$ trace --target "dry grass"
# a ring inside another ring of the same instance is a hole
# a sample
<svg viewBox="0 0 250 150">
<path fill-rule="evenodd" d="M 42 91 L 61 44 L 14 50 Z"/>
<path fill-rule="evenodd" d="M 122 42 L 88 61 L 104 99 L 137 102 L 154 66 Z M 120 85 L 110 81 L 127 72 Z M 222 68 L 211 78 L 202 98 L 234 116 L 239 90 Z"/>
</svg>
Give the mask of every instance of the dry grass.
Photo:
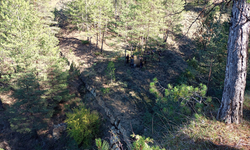
<svg viewBox="0 0 250 150">
<path fill-rule="evenodd" d="M 196 119 L 193 119 L 190 123 L 185 125 L 182 127 L 180 127 L 178 131 L 170 136 L 167 137 L 165 142 L 167 147 L 171 149 L 177 146 L 179 150 L 180 149 L 250 149 L 250 124 L 248 121 L 244 121 L 243 123 L 239 125 L 231 124 L 228 125 L 224 123 L 219 121 L 206 119 L 204 116 L 199 116 L 197 115 Z"/>
</svg>

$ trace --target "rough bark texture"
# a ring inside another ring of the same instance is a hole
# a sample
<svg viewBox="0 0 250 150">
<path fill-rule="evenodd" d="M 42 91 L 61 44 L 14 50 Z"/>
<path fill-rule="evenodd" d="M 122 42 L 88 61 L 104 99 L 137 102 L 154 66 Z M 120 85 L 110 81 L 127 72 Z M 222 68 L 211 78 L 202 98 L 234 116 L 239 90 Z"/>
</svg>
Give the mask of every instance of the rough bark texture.
<svg viewBox="0 0 250 150">
<path fill-rule="evenodd" d="M 246 84 L 247 66 L 247 54 L 249 34 L 249 28 L 250 23 L 247 18 L 248 16 L 249 8 L 246 0 L 234 0 L 230 25 L 230 31 L 228 41 L 228 47 L 227 45 L 228 52 L 226 70 L 225 75 L 224 88 L 221 105 L 217 115 L 217 119 L 224 121 L 229 124 L 234 123 L 238 124 L 241 123 L 243 115 L 243 111 L 244 93 Z"/>
</svg>

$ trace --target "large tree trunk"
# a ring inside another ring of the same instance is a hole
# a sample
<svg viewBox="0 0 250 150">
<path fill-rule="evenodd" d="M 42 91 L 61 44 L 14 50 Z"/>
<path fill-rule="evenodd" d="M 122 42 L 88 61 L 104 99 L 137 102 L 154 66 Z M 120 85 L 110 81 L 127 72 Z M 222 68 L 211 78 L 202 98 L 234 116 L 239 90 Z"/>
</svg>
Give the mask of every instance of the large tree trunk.
<svg viewBox="0 0 250 150">
<path fill-rule="evenodd" d="M 234 0 L 230 25 L 230 30 L 227 49 L 228 49 L 227 63 L 226 68 L 224 84 L 224 88 L 221 105 L 216 118 L 229 124 L 234 123 L 238 124 L 242 122 L 243 112 L 244 93 L 246 84 L 247 66 L 247 54 L 249 35 L 249 31 L 250 23 L 247 18 L 249 12 L 248 7 L 246 0 Z"/>
</svg>

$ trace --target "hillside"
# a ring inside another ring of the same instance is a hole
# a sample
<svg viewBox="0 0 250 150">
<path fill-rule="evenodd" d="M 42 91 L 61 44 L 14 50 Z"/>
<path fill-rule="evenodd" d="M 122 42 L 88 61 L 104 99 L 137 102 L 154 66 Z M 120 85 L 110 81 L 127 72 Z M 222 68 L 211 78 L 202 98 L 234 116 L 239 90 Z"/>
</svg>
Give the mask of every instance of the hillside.
<svg viewBox="0 0 250 150">
<path fill-rule="evenodd" d="M 250 109 L 249 92 L 246 92 L 244 106 L 244 122 L 239 125 L 232 124 L 228 125 L 215 119 L 221 102 L 226 61 L 226 45 L 228 37 L 228 23 L 230 7 L 219 9 L 221 1 L 197 1 L 190 0 L 184 1 L 164 1 L 165 6 L 159 1 L 128 1 L 121 1 L 117 3 L 104 0 L 97 4 L 90 1 L 73 1 L 69 0 L 59 1 L 45 1 L 40 0 L 26 3 L 25 7 L 29 5 L 39 12 L 36 17 L 46 20 L 35 25 L 41 32 L 32 31 L 24 36 L 29 43 L 33 38 L 28 39 L 28 35 L 44 36 L 37 38 L 38 42 L 30 43 L 37 48 L 20 46 L 25 49 L 30 49 L 30 56 L 20 55 L 20 58 L 26 58 L 26 68 L 19 64 L 19 58 L 8 54 L 9 48 L 18 49 L 18 45 L 14 48 L 7 41 L 4 36 L 0 36 L 0 42 L 4 43 L 2 47 L 4 56 L 11 56 L 0 69 L 0 120 L 0 150 L 32 150 L 103 149 L 95 143 L 98 138 L 108 142 L 110 149 L 155 149 L 249 149 L 250 137 L 249 111 Z M 169 20 L 165 21 L 166 26 L 157 21 L 156 14 L 160 18 L 162 14 L 156 8 L 165 12 Z M 139 57 L 143 59 L 143 66 L 130 66 L 131 59 L 140 62 Z M 30 30 L 29 23 L 24 23 L 22 30 Z M 22 36 L 17 36 L 17 42 L 23 40 Z M 53 14 L 41 17 L 44 12 Z M 129 55 L 129 63 L 126 63 L 126 55 Z M 48 44 L 43 46 L 41 38 Z M 14 60 L 15 65 L 11 64 L 9 60 Z M 14 9 L 14 5 L 5 5 L 9 7 Z M 137 14 L 138 18 L 133 16 L 133 12 Z M 152 4 L 150 10 L 147 3 Z M 179 7 L 175 9 L 169 5 Z M 247 91 L 249 82 L 247 77 Z M 5 27 L 0 24 L 1 30 Z M 15 27 L 9 27 L 14 31 Z M 132 138 L 132 134 L 138 136 Z M 25 19 L 30 20 L 31 16 Z M 116 9 L 120 7 L 124 9 Z M 42 24 L 41 28 L 38 24 Z"/>
</svg>

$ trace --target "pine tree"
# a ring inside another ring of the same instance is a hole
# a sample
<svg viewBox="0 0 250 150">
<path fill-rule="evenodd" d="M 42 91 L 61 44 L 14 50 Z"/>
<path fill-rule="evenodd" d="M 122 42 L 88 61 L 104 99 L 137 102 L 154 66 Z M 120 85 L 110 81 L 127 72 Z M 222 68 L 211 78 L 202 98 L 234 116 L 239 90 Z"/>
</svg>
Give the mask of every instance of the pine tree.
<svg viewBox="0 0 250 150">
<path fill-rule="evenodd" d="M 66 89 L 67 87 L 68 72 L 64 72 L 62 67 L 67 64 L 63 59 L 59 58 L 57 45 L 59 40 L 55 36 L 55 30 L 49 27 L 51 19 L 45 5 L 37 4 L 33 1 L 33 2 L 25 0 L 7 0 L 5 1 L 0 1 L 0 53 L 3 58 L 0 58 L 1 64 L 1 74 L 3 79 L 7 79 L 10 86 L 14 88 L 13 97 L 17 100 L 7 111 L 10 116 L 11 114 L 11 119 L 9 119 L 12 129 L 19 132 L 29 132 L 35 129 L 39 129 L 47 126 L 43 126 L 46 122 L 54 113 L 54 108 L 59 102 L 68 100 L 71 96 Z M 48 79 L 49 73 L 52 66 L 58 66 L 53 70 L 57 80 Z M 35 2 L 46 2 L 42 0 Z"/>
<path fill-rule="evenodd" d="M 34 129 L 39 129 L 46 126 L 44 121 L 49 118 L 44 115 L 40 115 L 41 113 L 43 114 L 47 114 L 47 108 L 46 110 L 47 103 L 45 98 L 42 98 L 42 96 L 45 92 L 45 90 L 40 90 L 39 84 L 38 80 L 33 73 L 26 73 L 28 74 L 23 74 L 23 75 L 17 82 L 17 88 L 13 95 L 14 99 L 15 98 L 19 100 L 11 107 L 9 111 L 11 113 L 8 115 L 14 116 L 9 119 L 12 130 L 23 133 L 30 132 Z"/>
<path fill-rule="evenodd" d="M 33 9 L 32 5 L 27 2 L 23 0 L 18 1 L 16 0 L 9 0 L 5 1 L 1 1 L 0 10 L 1 15 L 0 20 L 0 33 L 1 31 L 0 40 L 0 48 L 6 57 L 4 63 L 7 68 L 12 68 L 13 72 L 26 72 L 31 69 L 39 70 L 43 68 L 41 67 L 47 65 L 54 59 L 58 52 L 58 48 L 56 46 L 58 42 L 51 30 L 45 23 L 46 21 L 42 20 L 38 12 Z"/>
<path fill-rule="evenodd" d="M 99 0 L 99 1 L 95 3 L 96 4 L 92 6 L 93 14 L 92 12 L 91 17 L 95 23 L 97 27 L 95 31 L 96 34 L 98 38 L 98 34 L 99 35 L 99 39 L 102 39 L 101 52 L 102 53 L 103 46 L 103 42 L 105 37 L 105 32 L 107 32 L 107 27 L 109 22 L 112 20 L 113 16 L 113 9 L 112 3 L 108 0 Z M 102 38 L 100 38 L 101 34 L 102 36 Z"/>
</svg>

